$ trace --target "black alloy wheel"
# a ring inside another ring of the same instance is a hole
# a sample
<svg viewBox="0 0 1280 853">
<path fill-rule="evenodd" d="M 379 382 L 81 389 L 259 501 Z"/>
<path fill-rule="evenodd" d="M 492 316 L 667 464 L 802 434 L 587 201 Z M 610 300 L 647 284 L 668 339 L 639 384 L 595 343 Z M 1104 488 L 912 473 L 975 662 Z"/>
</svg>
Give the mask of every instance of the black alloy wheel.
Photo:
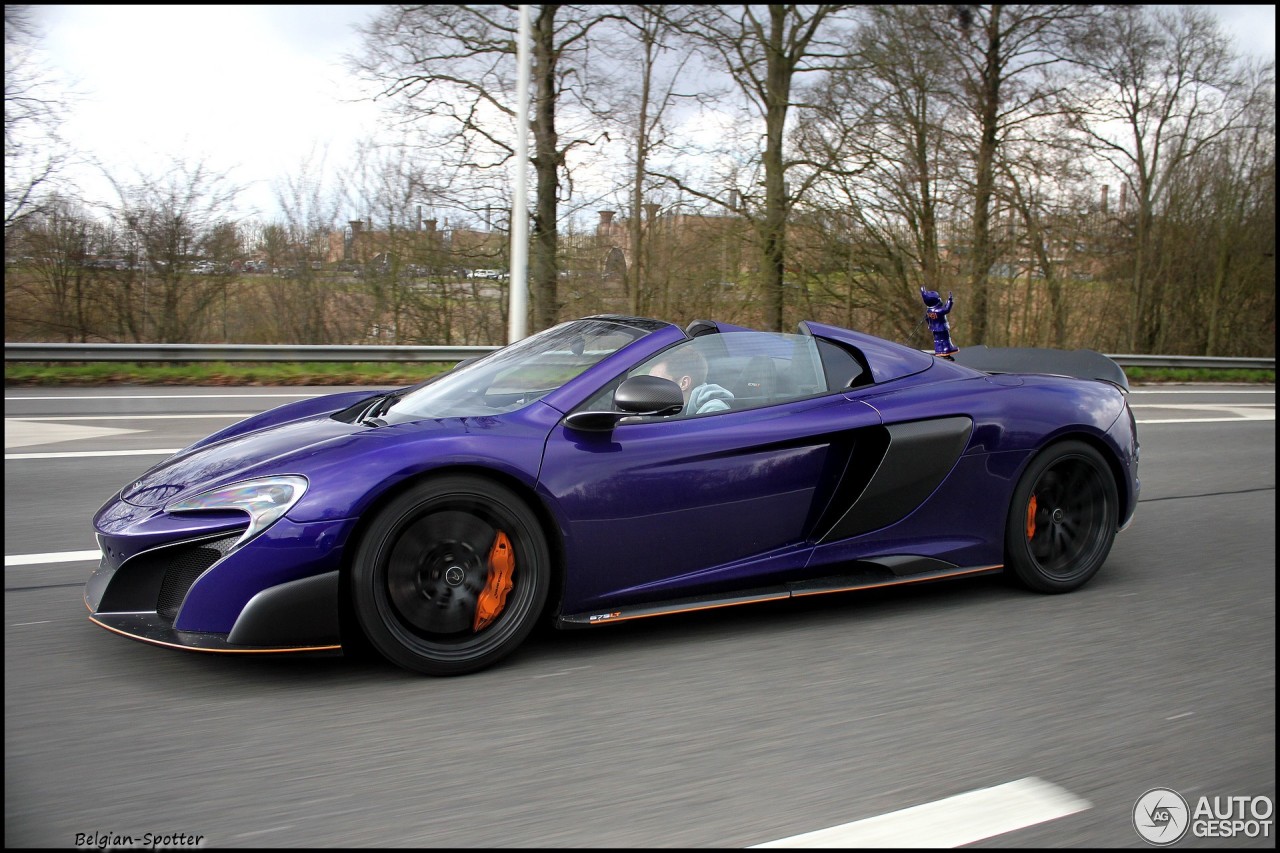
<svg viewBox="0 0 1280 853">
<path fill-rule="evenodd" d="M 546 601 L 550 580 L 550 559 L 546 540 L 536 516 L 513 491 L 479 476 L 451 475 L 425 480 L 391 502 L 375 519 L 358 545 L 350 576 L 356 617 L 369 642 L 390 661 L 411 671 L 432 675 L 458 675 L 489 667 L 514 651 L 534 628 Z"/>
<path fill-rule="evenodd" d="M 1042 593 L 1059 593 L 1074 590 L 1086 583 L 1105 562 L 1117 532 L 1118 494 L 1114 476 L 1099 452 L 1084 442 L 1073 440 L 1051 445 L 1034 458 L 1016 487 L 1007 522 L 1005 542 L 1006 566 L 1023 585 Z"/>
</svg>

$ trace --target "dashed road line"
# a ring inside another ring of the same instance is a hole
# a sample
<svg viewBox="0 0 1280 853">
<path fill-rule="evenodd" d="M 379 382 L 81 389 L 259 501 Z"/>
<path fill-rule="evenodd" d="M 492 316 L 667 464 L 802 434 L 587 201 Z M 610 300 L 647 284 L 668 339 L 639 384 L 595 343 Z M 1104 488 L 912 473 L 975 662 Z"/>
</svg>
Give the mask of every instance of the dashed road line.
<svg viewBox="0 0 1280 853">
<path fill-rule="evenodd" d="M 1034 777 L 1030 777 L 989 788 L 975 790 L 936 801 L 833 827 L 760 844 L 753 847 L 798 848 L 950 848 L 972 843 L 1087 810 L 1091 804 L 1060 787 Z"/>
<path fill-rule="evenodd" d="M 330 393 L 342 393 L 336 391 L 319 393 L 244 393 L 198 394 L 146 395 L 96 395 L 74 396 L 5 396 L 5 402 L 88 400 L 163 400 L 233 398 L 242 399 L 295 398 L 312 398 L 326 396 Z M 376 392 L 376 388 L 371 390 L 371 394 Z"/>
<path fill-rule="evenodd" d="M 94 549 L 81 551 L 53 552 L 40 554 L 8 555 L 4 556 L 4 564 L 6 568 L 10 567 L 45 564 L 88 561 L 97 561 L 101 559 L 101 550 Z"/>
<path fill-rule="evenodd" d="M 201 413 L 197 414 L 125 415 L 101 415 L 93 416 L 71 415 L 28 415 L 20 417 L 6 417 L 5 421 L 28 422 L 51 421 L 90 421 L 113 420 L 170 420 L 235 418 L 242 419 L 253 416 L 258 413 Z"/>
<path fill-rule="evenodd" d="M 182 448 L 166 448 L 164 449 L 147 449 L 108 451 L 102 451 L 22 453 L 5 454 L 5 461 L 44 459 L 105 457 L 158 455 L 167 456 L 177 453 Z"/>
</svg>

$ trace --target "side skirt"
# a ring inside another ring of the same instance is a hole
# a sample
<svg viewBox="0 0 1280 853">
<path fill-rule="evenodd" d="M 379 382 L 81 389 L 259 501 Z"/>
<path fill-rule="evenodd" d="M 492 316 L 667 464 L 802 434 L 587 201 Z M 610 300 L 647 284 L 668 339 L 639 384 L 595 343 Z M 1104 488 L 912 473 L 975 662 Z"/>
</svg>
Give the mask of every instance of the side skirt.
<svg viewBox="0 0 1280 853">
<path fill-rule="evenodd" d="M 1003 565 L 960 567 L 927 558 L 889 557 L 873 562 L 856 562 L 849 572 L 831 576 L 764 587 L 728 595 L 697 596 L 660 602 L 620 606 L 606 611 L 560 615 L 555 624 L 560 628 L 582 628 L 637 619 L 794 598 L 934 581 L 996 573 L 1003 569 Z"/>
</svg>

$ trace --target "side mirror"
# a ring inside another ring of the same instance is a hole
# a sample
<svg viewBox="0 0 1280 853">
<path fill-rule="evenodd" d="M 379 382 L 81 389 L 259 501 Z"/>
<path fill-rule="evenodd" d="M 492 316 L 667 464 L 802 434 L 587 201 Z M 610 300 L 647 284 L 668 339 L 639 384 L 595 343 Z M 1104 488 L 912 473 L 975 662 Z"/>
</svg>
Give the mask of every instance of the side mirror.
<svg viewBox="0 0 1280 853">
<path fill-rule="evenodd" d="M 623 418 L 635 416 L 668 416 L 678 413 L 684 406 L 683 395 L 678 385 L 671 380 L 655 376 L 642 375 L 631 377 L 623 381 L 614 394 L 614 405 L 619 411 L 597 412 L 580 412 L 572 414 L 565 420 L 566 427 L 580 431 L 597 432 L 611 431 Z"/>
</svg>

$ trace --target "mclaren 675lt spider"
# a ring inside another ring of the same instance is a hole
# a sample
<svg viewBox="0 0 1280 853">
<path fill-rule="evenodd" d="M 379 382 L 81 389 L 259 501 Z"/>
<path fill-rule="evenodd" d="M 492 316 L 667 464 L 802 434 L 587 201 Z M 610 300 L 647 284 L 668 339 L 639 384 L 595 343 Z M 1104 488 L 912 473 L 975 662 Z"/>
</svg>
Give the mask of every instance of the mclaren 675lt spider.
<svg viewBox="0 0 1280 853">
<path fill-rule="evenodd" d="M 451 676 L 490 666 L 513 653 L 541 619 L 561 628 L 589 627 L 676 612 L 1001 572 L 1035 592 L 1064 593 L 1085 584 L 1105 562 L 1117 532 L 1131 521 L 1139 496 L 1137 436 L 1122 369 L 1091 351 L 968 349 L 949 359 L 846 329 L 805 321 L 794 334 L 762 332 L 705 320 L 679 326 L 651 319 L 606 315 L 565 322 L 414 386 L 388 391 L 349 391 L 282 405 L 210 435 L 160 463 L 112 497 L 93 518 L 103 558 L 84 591 L 92 621 L 112 631 L 161 646 L 216 652 L 336 652 L 355 642 L 414 672 Z"/>
</svg>

